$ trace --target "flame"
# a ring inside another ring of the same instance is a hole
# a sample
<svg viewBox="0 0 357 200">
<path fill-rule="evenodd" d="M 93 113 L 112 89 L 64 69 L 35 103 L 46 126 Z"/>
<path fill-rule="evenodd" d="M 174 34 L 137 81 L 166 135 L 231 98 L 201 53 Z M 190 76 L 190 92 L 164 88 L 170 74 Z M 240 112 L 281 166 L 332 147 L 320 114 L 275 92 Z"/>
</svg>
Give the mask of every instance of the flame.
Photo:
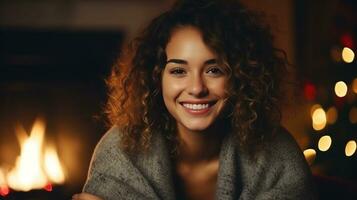
<svg viewBox="0 0 357 200">
<path fill-rule="evenodd" d="M 44 188 L 51 180 L 55 183 L 64 183 L 64 178 L 63 171 L 61 166 L 56 152 L 53 147 L 50 148 L 46 147 L 45 154 L 44 156 L 42 153 L 43 144 L 45 132 L 45 124 L 42 120 L 37 119 L 34 124 L 30 136 L 28 136 L 23 128 L 19 127 L 16 129 L 18 138 L 20 143 L 21 150 L 20 154 L 16 160 L 15 166 L 7 175 L 7 179 L 9 187 L 16 190 L 23 191 L 28 191 L 32 189 L 37 189 Z"/>
<path fill-rule="evenodd" d="M 45 151 L 45 163 L 44 161 L 45 166 L 44 166 L 49 179 L 54 183 L 60 184 L 64 183 L 65 178 L 64 175 L 63 170 L 56 152 L 56 150 L 54 146 L 49 146 L 51 147 L 47 147 Z"/>
<path fill-rule="evenodd" d="M 2 169 L 0 167 L 0 186 L 7 184 L 6 183 L 5 179 L 5 175 Z"/>
</svg>

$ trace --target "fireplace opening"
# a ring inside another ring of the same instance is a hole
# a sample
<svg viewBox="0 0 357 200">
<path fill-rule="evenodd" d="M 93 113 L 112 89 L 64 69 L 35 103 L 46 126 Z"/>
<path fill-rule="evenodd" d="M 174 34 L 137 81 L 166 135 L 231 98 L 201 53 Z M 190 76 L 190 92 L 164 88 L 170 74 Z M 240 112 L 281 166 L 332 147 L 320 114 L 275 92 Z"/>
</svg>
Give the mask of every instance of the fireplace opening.
<svg viewBox="0 0 357 200">
<path fill-rule="evenodd" d="M 123 36 L 122 31 L 58 30 L 49 30 L 2 28 L 0 32 L 0 126 L 0 199 L 36 199 L 40 200 L 53 199 L 69 199 L 75 193 L 79 192 L 85 180 L 90 159 L 94 146 L 106 129 L 102 112 L 106 99 L 106 89 L 104 80 L 108 75 L 122 44 Z M 24 183 L 33 181 L 38 182 L 32 186 L 18 186 L 19 182 Z"/>
</svg>

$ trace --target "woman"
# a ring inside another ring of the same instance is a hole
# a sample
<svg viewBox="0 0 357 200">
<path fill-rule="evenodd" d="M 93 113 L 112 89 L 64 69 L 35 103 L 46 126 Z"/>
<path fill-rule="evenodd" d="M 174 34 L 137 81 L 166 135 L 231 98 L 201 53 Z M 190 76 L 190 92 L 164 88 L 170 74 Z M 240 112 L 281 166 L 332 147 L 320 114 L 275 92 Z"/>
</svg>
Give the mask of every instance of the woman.
<svg viewBox="0 0 357 200">
<path fill-rule="evenodd" d="M 281 78 L 286 64 L 285 59 L 281 52 L 273 47 L 271 35 L 268 28 L 259 23 L 259 19 L 234 0 L 188 0 L 177 2 L 171 9 L 153 20 L 140 36 L 133 42 L 129 52 L 131 56 L 127 65 L 123 62 L 115 67 L 109 81 L 110 90 L 107 112 L 113 126 L 100 141 L 93 156 L 87 180 L 82 194 L 74 195 L 74 199 L 188 199 L 314 199 L 310 172 L 302 154 L 294 140 L 280 125 L 280 115 L 278 104 L 281 99 Z"/>
</svg>

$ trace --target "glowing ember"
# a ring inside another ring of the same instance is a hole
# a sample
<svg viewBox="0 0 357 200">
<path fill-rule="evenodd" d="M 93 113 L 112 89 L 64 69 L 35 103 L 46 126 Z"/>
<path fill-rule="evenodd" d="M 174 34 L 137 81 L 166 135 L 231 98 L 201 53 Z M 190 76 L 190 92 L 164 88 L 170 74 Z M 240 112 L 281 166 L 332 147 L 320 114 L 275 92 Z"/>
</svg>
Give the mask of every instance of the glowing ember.
<svg viewBox="0 0 357 200">
<path fill-rule="evenodd" d="M 53 184 L 49 183 L 44 187 L 45 190 L 50 192 L 51 190 L 52 192 L 52 185 Z"/>
<path fill-rule="evenodd" d="M 7 187 L 4 173 L 0 167 L 0 196 L 7 196 L 9 193 L 10 192 L 8 186 Z"/>
<path fill-rule="evenodd" d="M 17 132 L 21 147 L 21 151 L 16 161 L 15 167 L 11 170 L 7 176 L 8 184 L 10 188 L 20 191 L 28 191 L 34 189 L 38 189 L 45 188 L 47 191 L 48 187 L 49 181 L 53 181 L 55 183 L 64 183 L 64 175 L 56 152 L 54 148 L 46 148 L 45 156 L 42 155 L 42 150 L 45 131 L 45 126 L 44 122 L 40 120 L 36 120 L 33 126 L 30 136 L 29 137 L 23 129 L 18 129 Z M 51 187 L 52 190 L 52 184 Z"/>
<path fill-rule="evenodd" d="M 3 196 L 7 196 L 8 195 L 10 191 L 8 187 L 5 185 L 1 186 L 0 187 L 0 195 Z"/>
</svg>

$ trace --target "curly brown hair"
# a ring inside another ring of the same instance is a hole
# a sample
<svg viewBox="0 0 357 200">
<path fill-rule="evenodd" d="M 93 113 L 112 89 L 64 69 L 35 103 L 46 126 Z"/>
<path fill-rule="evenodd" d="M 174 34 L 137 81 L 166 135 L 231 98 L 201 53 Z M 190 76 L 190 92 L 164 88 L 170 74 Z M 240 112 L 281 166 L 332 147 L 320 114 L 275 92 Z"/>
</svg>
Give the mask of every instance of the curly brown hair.
<svg viewBox="0 0 357 200">
<path fill-rule="evenodd" d="M 205 44 L 214 51 L 222 62 L 229 66 L 230 72 L 229 105 L 232 111 L 227 117 L 229 122 L 230 130 L 235 134 L 237 142 L 240 147 L 256 151 L 264 139 L 268 138 L 279 128 L 281 116 L 279 106 L 279 101 L 281 96 L 281 75 L 285 70 L 287 64 L 285 53 L 273 46 L 273 38 L 268 26 L 262 23 L 260 17 L 245 8 L 235 0 L 182 0 L 175 3 L 171 9 L 152 20 L 145 30 L 127 46 L 128 54 L 122 55 L 118 62 L 113 68 L 112 75 L 108 78 L 109 96 L 106 111 L 111 125 L 115 125 L 121 129 L 122 148 L 128 152 L 146 151 L 150 146 L 152 134 L 164 133 L 169 138 L 175 138 L 175 121 L 166 109 L 161 92 L 161 75 L 166 63 L 166 55 L 165 48 L 175 27 L 192 26 L 198 28 L 202 33 Z"/>
</svg>

